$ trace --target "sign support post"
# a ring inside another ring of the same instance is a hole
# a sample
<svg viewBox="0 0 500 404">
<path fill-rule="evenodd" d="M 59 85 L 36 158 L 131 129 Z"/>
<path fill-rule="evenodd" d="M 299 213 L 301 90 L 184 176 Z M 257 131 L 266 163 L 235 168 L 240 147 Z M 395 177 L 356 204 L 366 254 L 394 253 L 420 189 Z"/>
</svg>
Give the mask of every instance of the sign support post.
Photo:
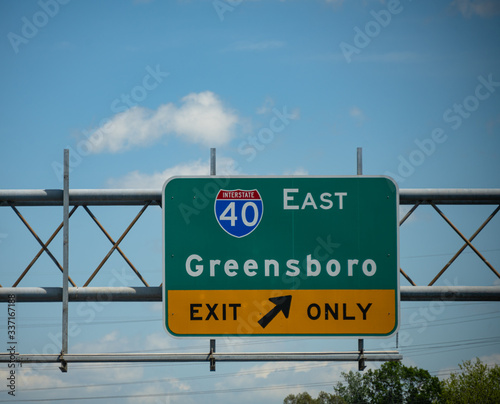
<svg viewBox="0 0 500 404">
<path fill-rule="evenodd" d="M 364 348 L 364 340 L 362 339 L 358 339 L 358 349 L 360 352 L 360 358 L 358 362 L 358 369 L 359 371 L 363 371 L 366 367 L 363 354 Z M 360 176 L 364 173 L 361 172 L 363 171 L 362 166 L 362 148 L 358 146 L 357 151 L 357 175 Z"/>
<path fill-rule="evenodd" d="M 60 370 L 65 373 L 67 370 L 67 363 L 64 359 L 64 355 L 68 353 L 68 293 L 69 271 L 69 149 L 64 149 L 63 200 L 63 279 L 62 302 L 62 338 L 61 361 Z"/>
</svg>

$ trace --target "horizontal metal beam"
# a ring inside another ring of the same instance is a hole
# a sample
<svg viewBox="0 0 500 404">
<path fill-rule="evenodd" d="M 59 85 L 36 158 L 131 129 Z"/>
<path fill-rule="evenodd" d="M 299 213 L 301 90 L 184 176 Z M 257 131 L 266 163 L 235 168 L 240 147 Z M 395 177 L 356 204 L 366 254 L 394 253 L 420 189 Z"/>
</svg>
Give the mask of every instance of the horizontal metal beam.
<svg viewBox="0 0 500 404">
<path fill-rule="evenodd" d="M 425 204 L 433 203 L 438 204 L 500 204 L 500 189 L 400 189 L 400 204 L 414 204 L 418 202 Z M 70 205 L 143 205 L 149 201 L 153 201 L 153 204 L 161 205 L 161 190 L 157 189 L 70 189 L 69 194 Z M 63 206 L 63 191 L 56 189 L 50 190 L 0 190 L 0 206 L 7 206 L 11 204 L 18 206 Z"/>
<path fill-rule="evenodd" d="M 400 288 L 401 294 L 401 301 L 500 301 L 500 286 L 403 286 Z M 70 302 L 95 301 L 137 302 L 162 301 L 162 287 L 156 287 L 73 287 L 68 289 Z M 16 302 L 62 302 L 62 287 L 5 287 L 0 289 L 0 302 L 7 302 L 10 295 L 15 295 Z"/>
<path fill-rule="evenodd" d="M 148 189 L 69 189 L 69 201 L 70 205 L 86 205 L 90 206 L 105 205 L 143 205 L 150 201 L 161 206 L 161 191 Z M 0 206 L 12 204 L 16 206 L 63 206 L 63 190 L 53 189 L 47 190 L 0 190 Z"/>
<path fill-rule="evenodd" d="M 401 301 L 500 301 L 500 286 L 400 286 L 401 296 Z"/>
<path fill-rule="evenodd" d="M 57 354 L 15 354 L 15 361 L 23 363 L 59 363 L 63 361 L 68 363 L 125 362 L 209 362 L 211 358 L 218 362 L 261 362 L 265 361 L 282 362 L 313 361 L 353 361 L 357 362 L 360 358 L 360 353 L 356 351 L 350 352 L 301 352 L 289 353 L 285 352 L 241 353 L 214 353 L 210 354 L 204 353 L 134 353 L 112 354 L 105 353 L 87 354 L 66 354 L 62 357 Z M 366 361 L 397 361 L 402 360 L 402 355 L 397 351 L 363 351 L 362 358 Z M 11 362 L 11 354 L 6 353 L 0 353 L 0 362 Z"/>
<path fill-rule="evenodd" d="M 133 302 L 162 301 L 162 287 L 72 287 L 68 288 L 69 302 L 98 301 Z M 62 301 L 62 287 L 21 287 L 9 288 L 5 287 L 0 289 L 0 302 L 8 301 L 8 295 L 15 295 L 16 302 L 57 302 Z"/>
<path fill-rule="evenodd" d="M 500 189 L 400 189 L 400 204 L 413 204 L 420 202 L 423 204 L 428 204 L 432 203 L 437 204 L 494 204 L 492 205 L 500 204 Z"/>
</svg>

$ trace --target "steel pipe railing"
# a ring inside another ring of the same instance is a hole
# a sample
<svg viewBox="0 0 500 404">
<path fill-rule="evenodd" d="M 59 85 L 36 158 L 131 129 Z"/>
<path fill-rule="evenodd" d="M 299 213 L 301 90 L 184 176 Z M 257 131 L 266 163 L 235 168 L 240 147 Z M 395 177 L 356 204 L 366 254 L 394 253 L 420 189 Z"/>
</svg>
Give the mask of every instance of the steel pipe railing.
<svg viewBox="0 0 500 404">
<path fill-rule="evenodd" d="M 500 286 L 400 286 L 400 293 L 401 301 L 500 301 Z M 162 301 L 162 287 L 158 286 L 152 287 L 144 287 L 86 287 L 80 288 L 76 287 L 68 288 L 69 302 L 95 301 L 135 302 L 155 302 Z M 9 295 L 16 295 L 16 302 L 60 302 L 62 298 L 62 287 L 2 287 L 0 291 L 0 302 L 7 302 Z"/>
<path fill-rule="evenodd" d="M 400 204 L 404 205 L 417 203 L 428 204 L 432 203 L 437 204 L 500 204 L 500 189 L 400 189 Z M 154 204 L 161 205 L 161 190 L 157 189 L 69 189 L 69 205 L 86 205 L 90 206 L 105 205 L 143 205 L 150 201 Z M 0 206 L 7 206 L 11 204 L 17 206 L 63 206 L 63 190 L 57 189 L 47 190 L 0 190 Z"/>
<path fill-rule="evenodd" d="M 107 353 L 85 354 L 67 354 L 63 356 L 56 354 L 15 354 L 16 362 L 25 363 L 92 363 L 109 362 L 113 363 L 126 362 L 207 362 L 213 361 L 218 362 L 260 362 L 264 361 L 281 362 L 324 361 L 359 361 L 361 354 L 357 351 L 349 352 L 286 352 L 226 353 L 125 353 L 111 354 Z M 402 361 L 402 355 L 397 351 L 363 351 L 362 359 L 366 361 Z M 0 353 L 0 362 L 9 362 L 11 358 L 9 353 Z"/>
</svg>

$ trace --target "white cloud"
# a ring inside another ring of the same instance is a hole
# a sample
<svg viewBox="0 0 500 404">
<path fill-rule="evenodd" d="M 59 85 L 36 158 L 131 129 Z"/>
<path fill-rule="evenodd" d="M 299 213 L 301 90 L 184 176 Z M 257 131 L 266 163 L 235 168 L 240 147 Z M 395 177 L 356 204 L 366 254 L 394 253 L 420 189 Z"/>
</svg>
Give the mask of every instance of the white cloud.
<svg viewBox="0 0 500 404">
<path fill-rule="evenodd" d="M 167 169 L 162 172 L 158 172 L 151 174 L 143 173 L 137 170 L 133 171 L 118 179 L 108 179 L 108 188 L 117 188 L 121 189 L 125 188 L 138 189 L 160 189 L 168 178 L 175 176 L 184 175 L 197 176 L 210 174 L 210 169 L 209 162 L 204 162 L 200 159 L 195 161 L 187 163 L 183 163 Z M 230 158 L 222 157 L 217 158 L 217 175 L 235 175 L 240 173 L 237 167 L 236 161 Z"/>
<path fill-rule="evenodd" d="M 269 362 L 262 364 L 258 364 L 250 367 L 246 367 L 237 372 L 231 377 L 215 384 L 216 389 L 238 389 L 243 388 L 247 389 L 254 388 L 251 399 L 247 400 L 242 397 L 241 403 L 258 402 L 281 402 L 289 393 L 296 394 L 300 392 L 307 391 L 315 398 L 321 390 L 331 392 L 332 387 L 336 382 L 341 380 L 341 372 L 354 369 L 357 364 L 323 362 L 311 364 L 312 363 L 277 363 Z M 277 386 L 288 385 L 287 389 L 261 390 L 258 387 L 272 385 Z M 323 384 L 318 386 L 307 386 L 311 382 Z"/>
<path fill-rule="evenodd" d="M 115 393 L 123 390 L 119 383 L 125 384 L 132 380 L 139 380 L 143 378 L 144 374 L 144 368 L 140 366 L 130 367 L 118 365 L 110 368 L 109 364 L 85 364 L 69 363 L 69 373 L 62 374 L 58 369 L 56 364 L 35 364 L 37 363 L 22 367 L 16 366 L 16 372 L 17 386 L 16 399 L 20 393 L 24 399 L 38 399 L 50 397 L 54 397 L 55 391 L 60 391 L 62 396 L 71 396 L 71 390 L 64 387 L 73 386 L 81 386 L 75 394 L 81 397 L 109 394 L 109 386 L 104 386 L 99 384 L 113 383 L 117 384 L 114 389 Z M 5 381 L 8 370 L 4 371 L 0 369 L 0 376 Z M 52 390 L 46 390 L 49 385 Z"/>
<path fill-rule="evenodd" d="M 500 353 L 493 353 L 493 354 L 482 356 L 479 359 L 485 364 L 489 366 L 497 365 L 500 364 Z M 472 362 L 475 363 L 475 359 L 473 359 Z"/>
<path fill-rule="evenodd" d="M 150 334 L 145 337 L 145 344 L 148 348 L 148 350 L 152 351 L 165 352 L 175 347 L 175 340 L 171 339 L 165 331 L 161 333 L 156 333 Z"/>
<path fill-rule="evenodd" d="M 40 365 L 35 365 L 20 367 L 18 364 L 15 369 L 18 386 L 17 389 L 22 390 L 23 388 L 30 389 L 41 388 L 49 386 L 53 386 L 54 389 L 65 386 L 66 383 L 54 377 L 44 367 L 40 372 Z M 0 376 L 2 380 L 6 380 L 9 374 L 9 370 L 5 364 L 5 370 L 0 370 Z M 2 392 L 3 394 L 6 388 L 2 386 Z M 46 364 L 41 366 L 47 366 Z M 4 396 L 7 396 L 6 392 Z"/>
<path fill-rule="evenodd" d="M 93 131 L 90 137 L 90 151 L 94 153 L 109 152 L 114 153 L 124 151 L 136 147 L 144 147 L 153 144 L 166 135 L 174 135 L 186 141 L 213 147 L 226 144 L 233 138 L 234 125 L 238 123 L 238 118 L 236 114 L 223 105 L 219 98 L 213 92 L 208 91 L 199 93 L 192 93 L 182 98 L 180 108 L 172 103 L 161 105 L 156 111 L 137 106 L 131 108 L 114 116 L 108 123 Z"/>
<path fill-rule="evenodd" d="M 292 363 L 285 363 L 267 362 L 267 363 L 256 365 L 245 370 L 241 373 L 255 372 L 255 379 L 266 379 L 270 376 L 275 374 L 278 370 L 278 372 L 289 371 L 294 373 L 292 374 L 301 373 L 307 373 L 317 369 L 327 366 L 328 362 L 320 362 L 310 366 L 302 366 Z"/>
<path fill-rule="evenodd" d="M 474 15 L 477 15 L 484 18 L 492 17 L 496 15 L 500 14 L 500 3 L 496 0 L 455 0 L 450 4 L 454 7 L 461 13 L 464 17 L 469 18 Z"/>
<path fill-rule="evenodd" d="M 171 404 L 177 403 L 188 404 L 195 403 L 197 401 L 185 395 L 175 396 L 175 393 L 183 393 L 193 390 L 189 384 L 182 382 L 178 379 L 174 378 L 169 378 L 168 380 L 147 385 L 139 389 L 132 394 L 135 396 L 144 396 L 139 399 L 136 397 L 131 397 L 126 401 L 130 403 L 136 403 L 139 401 L 144 404 L 162 404 L 166 403 Z"/>
<path fill-rule="evenodd" d="M 166 332 L 156 332 L 145 335 L 138 334 L 131 336 L 122 334 L 118 330 L 114 330 L 97 339 L 76 343 L 72 350 L 76 352 L 83 353 L 110 352 L 141 352 L 145 350 L 150 351 L 164 352 L 177 349 L 179 340 L 171 338 Z M 131 379 L 134 376 L 130 375 Z"/>
<path fill-rule="evenodd" d="M 74 352 L 83 353 L 110 352 L 115 352 L 118 346 L 121 350 L 125 347 L 130 345 L 131 341 L 126 336 L 121 336 L 117 330 L 114 330 L 96 340 L 76 343 L 73 348 Z"/>
</svg>

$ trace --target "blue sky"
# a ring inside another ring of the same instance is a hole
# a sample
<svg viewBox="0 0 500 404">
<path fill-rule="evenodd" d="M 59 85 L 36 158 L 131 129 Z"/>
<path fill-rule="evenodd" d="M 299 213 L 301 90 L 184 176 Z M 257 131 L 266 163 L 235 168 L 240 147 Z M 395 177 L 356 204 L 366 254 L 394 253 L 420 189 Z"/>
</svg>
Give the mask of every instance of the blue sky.
<svg viewBox="0 0 500 404">
<path fill-rule="evenodd" d="M 209 174 L 209 147 L 217 147 L 218 173 L 254 175 L 355 175 L 357 146 L 363 148 L 364 175 L 392 175 L 401 188 L 500 188 L 500 4 L 494 0 L 417 1 L 158 1 L 37 1 L 0 3 L 0 111 L 0 182 L 2 189 L 62 188 L 60 169 L 64 148 L 72 150 L 71 188 L 159 188 L 169 176 Z M 72 366 L 65 376 L 54 367 L 23 367 L 19 382 L 19 399 L 144 394 L 191 393 L 183 396 L 149 397 L 150 403 L 223 402 L 280 402 L 290 392 L 327 390 L 354 364 L 219 364 L 216 374 L 208 373 L 208 364 Z M 498 303 L 411 303 L 403 302 L 400 347 L 405 363 L 445 374 L 463 360 L 479 356 L 491 363 L 500 363 Z M 70 352 L 207 351 L 208 340 L 178 340 L 166 335 L 161 324 L 161 304 L 74 305 L 70 309 L 78 331 L 70 340 Z M 421 206 L 401 230 L 401 266 L 420 284 L 426 284 L 463 243 L 431 208 Z M 122 248 L 153 286 L 161 283 L 161 210 L 151 207 L 123 243 Z M 12 285 L 39 248 L 11 210 L 0 211 L 1 285 Z M 80 286 L 110 248 L 108 242 L 82 210 L 72 220 L 71 275 Z M 60 328 L 60 304 L 19 305 L 18 322 L 24 352 L 50 350 Z M 254 351 L 353 350 L 357 341 L 294 338 L 284 341 L 276 339 L 240 339 L 218 342 L 218 350 Z M 496 277 L 469 251 L 450 268 L 438 284 L 493 285 Z M 489 207 L 442 207 L 466 235 L 471 235 L 493 209 Z M 115 253 L 92 285 L 139 285 L 124 262 Z M 61 208 L 24 208 L 22 212 L 45 241 L 61 219 Z M 97 208 L 93 211 L 116 240 L 135 214 L 138 208 Z M 62 280 L 50 260 L 43 255 L 20 286 L 55 286 Z M 500 265 L 498 216 L 473 243 L 496 268 Z M 61 387 L 118 383 L 92 388 L 32 391 L 28 388 Z M 366 341 L 369 348 L 395 347 L 395 339 Z M 60 256 L 62 243 L 59 235 L 51 248 Z M 193 393 L 216 389 L 237 391 L 199 395 Z"/>
</svg>

